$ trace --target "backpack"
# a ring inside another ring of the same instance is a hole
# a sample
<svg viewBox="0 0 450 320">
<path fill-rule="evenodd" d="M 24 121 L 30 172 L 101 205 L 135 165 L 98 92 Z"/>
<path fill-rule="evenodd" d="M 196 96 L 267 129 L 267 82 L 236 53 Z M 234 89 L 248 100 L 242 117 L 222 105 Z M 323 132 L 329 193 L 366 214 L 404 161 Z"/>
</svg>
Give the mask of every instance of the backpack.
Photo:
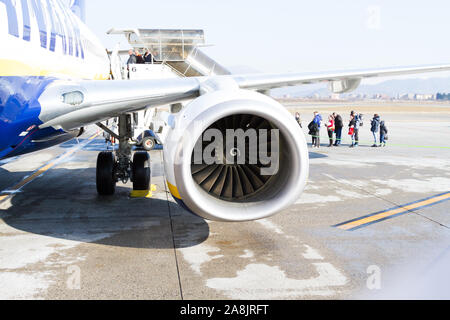
<svg viewBox="0 0 450 320">
<path fill-rule="evenodd" d="M 316 134 L 318 130 L 318 126 L 316 122 L 314 120 L 310 122 L 308 126 L 309 132 L 310 135 L 314 135 Z"/>
<path fill-rule="evenodd" d="M 372 118 L 371 125 L 371 131 L 374 132 L 378 132 L 380 125 L 380 124 L 379 120 L 378 120 L 374 118 L 373 120 Z"/>
<path fill-rule="evenodd" d="M 359 114 L 358 113 L 357 118 L 359 122 L 359 126 L 362 127 L 364 125 L 363 118 L 363 114 Z"/>
</svg>

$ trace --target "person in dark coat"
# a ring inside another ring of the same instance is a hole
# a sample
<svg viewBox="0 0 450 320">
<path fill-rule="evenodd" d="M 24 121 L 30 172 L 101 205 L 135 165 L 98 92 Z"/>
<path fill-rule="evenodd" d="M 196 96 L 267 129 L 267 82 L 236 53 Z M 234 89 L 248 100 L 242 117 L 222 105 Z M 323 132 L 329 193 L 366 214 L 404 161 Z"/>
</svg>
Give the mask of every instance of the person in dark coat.
<svg viewBox="0 0 450 320">
<path fill-rule="evenodd" d="M 386 142 L 387 138 L 388 130 L 385 124 L 385 121 L 381 121 L 380 124 L 380 143 L 379 147 L 383 146 L 384 147 L 386 146 Z"/>
<path fill-rule="evenodd" d="M 130 65 L 135 64 L 136 64 L 137 60 L 136 59 L 136 55 L 135 55 L 133 50 L 131 48 L 128 53 L 129 53 L 129 58 L 127 62 L 128 80 L 130 77 Z"/>
<path fill-rule="evenodd" d="M 333 113 L 333 115 L 335 122 L 335 131 L 336 139 L 334 145 L 334 146 L 338 146 L 341 144 L 342 138 L 343 121 L 341 116 L 339 114 Z"/>
<path fill-rule="evenodd" d="M 354 123 L 354 133 L 352 137 L 354 141 L 354 143 L 352 142 L 353 147 L 357 147 L 359 144 L 359 130 L 362 125 L 362 115 L 352 111 L 351 113 L 351 117 L 352 115 L 355 122 Z"/>
<path fill-rule="evenodd" d="M 151 53 L 150 54 L 149 50 L 146 50 L 145 55 L 144 53 L 144 57 L 145 63 L 153 63 L 153 57 Z"/>
<path fill-rule="evenodd" d="M 143 57 L 139 51 L 139 50 L 136 49 L 135 53 L 136 57 L 136 63 L 139 64 L 144 64 L 145 62 L 145 61 Z"/>
<path fill-rule="evenodd" d="M 373 134 L 374 140 L 374 144 L 371 146 L 373 147 L 377 147 L 377 134 L 379 130 L 380 124 L 380 117 L 378 114 L 374 114 L 374 116 L 371 122 L 371 131 Z"/>
<path fill-rule="evenodd" d="M 309 135 L 313 136 L 312 137 L 312 148 L 316 147 L 318 143 L 319 128 L 317 124 L 313 119 L 308 126 L 309 131 Z"/>
<path fill-rule="evenodd" d="M 129 53 L 129 58 L 127 62 L 127 66 L 131 64 L 136 64 L 136 56 L 131 48 L 128 53 Z"/>
<path fill-rule="evenodd" d="M 356 132 L 355 134 L 356 119 L 354 113 L 352 112 L 350 116 L 349 127 L 349 131 L 352 130 L 353 130 L 353 133 L 351 134 L 352 144 L 350 146 L 352 149 L 355 145 Z M 350 135 L 350 132 L 349 133 Z"/>
</svg>

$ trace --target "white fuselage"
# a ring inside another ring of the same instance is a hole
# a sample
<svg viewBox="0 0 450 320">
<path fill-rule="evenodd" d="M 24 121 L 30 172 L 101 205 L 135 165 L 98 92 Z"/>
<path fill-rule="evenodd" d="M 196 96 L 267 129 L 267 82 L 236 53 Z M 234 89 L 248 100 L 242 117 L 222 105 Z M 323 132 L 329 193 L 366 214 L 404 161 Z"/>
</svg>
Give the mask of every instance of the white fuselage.
<svg viewBox="0 0 450 320">
<path fill-rule="evenodd" d="M 62 0 L 1 0 L 0 5 L 0 76 L 47 76 L 66 79 L 108 79 L 110 71 L 109 60 L 105 49 L 97 38 L 87 27 L 69 8 Z"/>
</svg>

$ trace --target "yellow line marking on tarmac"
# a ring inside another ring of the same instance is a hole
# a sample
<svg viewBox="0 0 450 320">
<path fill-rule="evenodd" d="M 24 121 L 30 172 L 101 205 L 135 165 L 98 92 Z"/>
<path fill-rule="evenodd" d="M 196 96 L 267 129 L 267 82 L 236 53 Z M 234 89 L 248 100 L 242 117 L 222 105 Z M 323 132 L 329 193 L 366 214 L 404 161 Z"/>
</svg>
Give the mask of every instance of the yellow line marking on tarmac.
<svg viewBox="0 0 450 320">
<path fill-rule="evenodd" d="M 69 157 L 84 147 L 101 134 L 98 132 L 92 136 L 88 140 L 89 142 L 83 145 L 75 147 L 53 160 L 36 171 L 30 176 L 26 178 L 19 183 L 14 186 L 3 191 L 0 195 L 0 202 L 2 202 L 26 185 L 53 167 L 62 160 Z"/>
<path fill-rule="evenodd" d="M 450 199 L 450 192 L 443 194 L 424 200 L 406 205 L 393 209 L 383 212 L 377 213 L 373 215 L 368 216 L 341 224 L 336 227 L 345 230 L 353 229 L 360 226 L 373 223 L 378 221 L 384 219 L 409 211 L 422 207 L 428 206 L 443 201 Z"/>
</svg>

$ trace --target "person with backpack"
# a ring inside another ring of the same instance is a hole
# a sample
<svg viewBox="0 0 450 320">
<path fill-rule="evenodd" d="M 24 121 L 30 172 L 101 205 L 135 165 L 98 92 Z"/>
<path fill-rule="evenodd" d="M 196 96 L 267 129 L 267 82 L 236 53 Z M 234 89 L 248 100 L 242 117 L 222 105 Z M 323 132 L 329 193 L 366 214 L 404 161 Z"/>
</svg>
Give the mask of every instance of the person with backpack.
<svg viewBox="0 0 450 320">
<path fill-rule="evenodd" d="M 386 140 L 388 140 L 388 135 L 387 137 L 388 131 L 388 130 L 385 124 L 385 121 L 381 121 L 380 124 L 380 143 L 379 147 L 385 147 L 386 145 Z"/>
<path fill-rule="evenodd" d="M 309 133 L 312 137 L 312 145 L 313 149 L 315 147 L 319 148 L 320 146 L 320 127 L 322 119 L 321 115 L 316 110 L 314 113 L 314 117 L 310 124 L 308 125 Z"/>
<path fill-rule="evenodd" d="M 373 134 L 374 140 L 374 144 L 371 146 L 373 147 L 377 147 L 377 134 L 379 130 L 380 124 L 380 117 L 378 114 L 374 114 L 374 116 L 371 122 L 371 131 Z"/>
<path fill-rule="evenodd" d="M 334 146 L 338 146 L 341 144 L 342 136 L 343 122 L 342 118 L 339 114 L 333 113 L 333 114 L 335 129 L 336 140 L 335 141 Z"/>
<path fill-rule="evenodd" d="M 357 147 L 359 144 L 359 130 L 362 125 L 363 127 L 362 115 L 358 114 L 353 111 L 351 113 L 353 114 L 354 120 L 354 132 L 352 142 L 353 147 Z M 354 139 L 354 144 L 353 142 Z"/>
<path fill-rule="evenodd" d="M 313 136 L 312 137 L 312 148 L 316 147 L 317 143 L 317 138 L 319 130 L 317 125 L 313 119 L 309 124 L 308 127 L 309 131 L 309 135 Z"/>
<path fill-rule="evenodd" d="M 335 128 L 335 122 L 333 116 L 334 115 L 329 115 L 327 124 L 326 125 L 329 139 L 329 143 L 328 147 L 332 147 L 333 145 L 333 135 Z"/>
</svg>

